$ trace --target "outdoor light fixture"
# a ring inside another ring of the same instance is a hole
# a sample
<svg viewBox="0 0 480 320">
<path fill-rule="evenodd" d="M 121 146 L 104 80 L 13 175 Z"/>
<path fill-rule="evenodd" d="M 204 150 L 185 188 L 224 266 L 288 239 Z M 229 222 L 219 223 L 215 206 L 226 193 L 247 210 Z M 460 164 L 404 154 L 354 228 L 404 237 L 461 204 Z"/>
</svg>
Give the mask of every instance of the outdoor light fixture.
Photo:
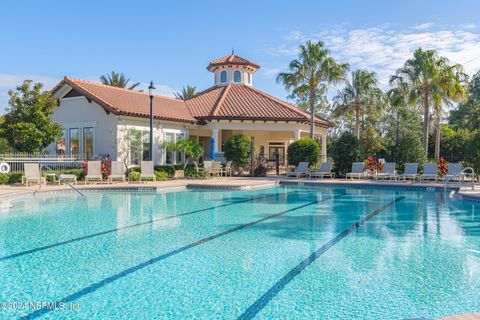
<svg viewBox="0 0 480 320">
<path fill-rule="evenodd" d="M 150 123 L 149 142 L 149 160 L 153 162 L 153 91 L 155 88 L 153 84 L 153 81 L 151 81 L 149 86 L 148 88 L 149 92 L 150 104 Z"/>
</svg>

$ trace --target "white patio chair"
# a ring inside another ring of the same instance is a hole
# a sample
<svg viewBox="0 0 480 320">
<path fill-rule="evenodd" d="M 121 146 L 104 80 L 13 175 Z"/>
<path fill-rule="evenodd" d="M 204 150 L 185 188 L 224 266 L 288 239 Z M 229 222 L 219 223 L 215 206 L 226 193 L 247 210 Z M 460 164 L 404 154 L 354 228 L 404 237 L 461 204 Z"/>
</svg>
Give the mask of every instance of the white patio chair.
<svg viewBox="0 0 480 320">
<path fill-rule="evenodd" d="M 350 178 L 349 177 L 353 180 L 353 178 L 358 177 L 360 180 L 364 175 L 364 163 L 362 162 L 355 162 L 352 164 L 352 168 L 351 172 L 346 174 L 346 179 Z"/>
<path fill-rule="evenodd" d="M 127 181 L 126 180 L 125 173 L 125 167 L 123 162 L 119 161 L 112 161 L 111 164 L 111 173 L 108 177 L 108 182 L 112 184 L 114 180 L 119 180 L 123 182 Z"/>
<path fill-rule="evenodd" d="M 322 179 L 325 177 L 334 178 L 336 173 L 332 172 L 333 164 L 330 162 L 324 162 L 320 168 L 319 170 L 310 171 L 309 176 L 309 178 L 317 178 L 317 177 Z"/>
<path fill-rule="evenodd" d="M 87 164 L 87 174 L 85 177 L 85 184 L 87 184 L 89 180 L 90 181 L 94 180 L 95 181 L 103 181 L 103 177 L 101 171 L 101 161 L 88 161 Z"/>
<path fill-rule="evenodd" d="M 140 182 L 141 182 L 144 180 L 149 180 L 156 181 L 156 175 L 155 177 L 153 162 L 151 161 L 142 161 L 141 163 Z"/>
<path fill-rule="evenodd" d="M 35 182 L 39 184 L 40 187 L 43 184 L 41 183 L 46 184 L 46 180 L 45 178 L 41 176 L 40 170 L 39 163 L 24 163 L 24 176 L 22 176 L 22 184 L 26 184 L 24 185 L 28 187 L 28 183 L 31 182 Z"/>
<path fill-rule="evenodd" d="M 419 181 L 421 182 L 429 180 L 439 181 L 438 180 L 437 164 L 435 163 L 427 163 L 425 164 L 424 165 L 424 172 L 419 177 Z"/>
<path fill-rule="evenodd" d="M 376 180 L 386 179 L 390 179 L 390 180 L 398 178 L 397 177 L 397 176 L 395 168 L 395 162 L 385 162 L 383 168 L 382 172 L 376 174 L 375 177 Z"/>
<path fill-rule="evenodd" d="M 408 179 L 412 179 L 412 181 L 415 181 L 418 175 L 418 163 L 406 163 L 404 173 L 399 175 L 398 176 L 399 179 L 403 179 L 405 181 Z"/>
<path fill-rule="evenodd" d="M 286 177 L 294 177 L 298 178 L 303 176 L 307 176 L 308 174 L 308 169 L 309 163 L 307 162 L 300 162 L 294 172 L 288 172 L 286 175 Z"/>
<path fill-rule="evenodd" d="M 228 161 L 224 167 L 222 168 L 221 169 L 221 175 L 224 175 L 226 178 L 228 175 L 232 176 L 232 165 L 233 161 Z"/>
</svg>

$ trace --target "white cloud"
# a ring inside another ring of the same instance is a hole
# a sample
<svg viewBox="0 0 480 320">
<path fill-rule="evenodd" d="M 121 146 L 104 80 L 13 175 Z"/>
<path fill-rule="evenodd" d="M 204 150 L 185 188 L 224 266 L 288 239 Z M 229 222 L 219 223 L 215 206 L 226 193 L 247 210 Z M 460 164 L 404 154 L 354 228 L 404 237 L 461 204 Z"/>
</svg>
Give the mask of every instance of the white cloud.
<svg viewBox="0 0 480 320">
<path fill-rule="evenodd" d="M 174 93 L 177 92 L 181 91 L 170 86 L 161 84 L 154 84 L 155 89 L 153 94 L 158 95 L 170 97 L 174 97 Z M 150 84 L 151 83 L 139 83 L 141 84 L 134 89 L 137 90 L 143 90 L 144 92 L 148 92 L 148 88 Z"/>
<path fill-rule="evenodd" d="M 472 30 L 472 26 L 460 26 L 448 28 L 426 29 L 435 26 L 429 22 L 405 31 L 398 31 L 387 25 L 347 30 L 343 27 L 334 26 L 330 29 L 308 35 L 295 31 L 295 38 L 303 40 L 299 41 L 290 41 L 275 48 L 265 50 L 273 56 L 284 58 L 286 65 L 292 57 L 296 56 L 298 52 L 298 45 L 306 40 L 323 40 L 337 61 L 350 63 L 352 69 L 360 68 L 375 71 L 382 86 L 388 85 L 389 78 L 412 54 L 417 48 L 434 49 L 454 63 L 459 63 L 463 65 L 466 72 L 472 75 L 480 69 L 480 34 Z"/>
<path fill-rule="evenodd" d="M 425 30 L 430 28 L 434 26 L 436 24 L 429 22 L 431 23 L 424 23 L 414 26 L 413 29 L 418 30 Z"/>
</svg>

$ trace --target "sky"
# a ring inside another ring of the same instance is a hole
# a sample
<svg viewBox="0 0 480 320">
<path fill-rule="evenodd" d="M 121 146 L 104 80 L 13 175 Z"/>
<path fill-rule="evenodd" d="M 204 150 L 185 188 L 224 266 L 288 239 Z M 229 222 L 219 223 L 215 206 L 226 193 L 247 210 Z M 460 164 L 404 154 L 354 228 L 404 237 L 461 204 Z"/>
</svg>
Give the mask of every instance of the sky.
<svg viewBox="0 0 480 320">
<path fill-rule="evenodd" d="M 254 87 L 285 100 L 288 93 L 275 79 L 278 73 L 287 70 L 288 63 L 298 55 L 298 45 L 308 40 L 323 40 L 337 62 L 349 63 L 352 70 L 360 68 L 376 72 L 382 88 L 387 88 L 389 76 L 407 60 L 416 48 L 435 49 L 453 62 L 463 64 L 466 72 L 471 75 L 480 69 L 480 1 L 456 0 L 381 1 L 377 0 L 257 1 L 246 0 L 238 1 L 87 1 L 42 1 L 2 0 L 0 7 L 0 113 L 4 113 L 8 104 L 8 92 L 27 79 L 44 83 L 49 90 L 65 76 L 97 81 L 100 75 L 115 71 L 122 72 L 134 82 L 141 82 L 144 89 L 150 80 L 156 84 L 156 94 L 171 96 L 185 85 L 195 85 L 199 91 L 213 86 L 213 75 L 206 70 L 208 62 L 229 54 L 234 49 L 236 54 L 262 65 L 253 77 Z M 330 97 L 337 89 L 331 88 Z"/>
</svg>

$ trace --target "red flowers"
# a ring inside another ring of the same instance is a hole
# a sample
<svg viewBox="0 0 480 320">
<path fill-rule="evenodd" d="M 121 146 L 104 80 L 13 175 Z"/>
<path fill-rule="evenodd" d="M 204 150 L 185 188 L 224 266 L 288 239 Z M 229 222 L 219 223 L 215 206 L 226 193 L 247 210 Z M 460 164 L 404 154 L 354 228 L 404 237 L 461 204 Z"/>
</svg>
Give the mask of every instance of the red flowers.
<svg viewBox="0 0 480 320">
<path fill-rule="evenodd" d="M 383 163 L 378 161 L 375 157 L 371 156 L 368 156 L 367 161 L 366 159 L 365 165 L 367 169 L 368 170 L 374 172 L 372 171 L 382 172 L 383 170 Z"/>
<path fill-rule="evenodd" d="M 448 164 L 443 157 L 440 157 L 437 162 L 437 171 L 440 176 L 444 176 L 447 175 L 448 171 Z"/>
</svg>

